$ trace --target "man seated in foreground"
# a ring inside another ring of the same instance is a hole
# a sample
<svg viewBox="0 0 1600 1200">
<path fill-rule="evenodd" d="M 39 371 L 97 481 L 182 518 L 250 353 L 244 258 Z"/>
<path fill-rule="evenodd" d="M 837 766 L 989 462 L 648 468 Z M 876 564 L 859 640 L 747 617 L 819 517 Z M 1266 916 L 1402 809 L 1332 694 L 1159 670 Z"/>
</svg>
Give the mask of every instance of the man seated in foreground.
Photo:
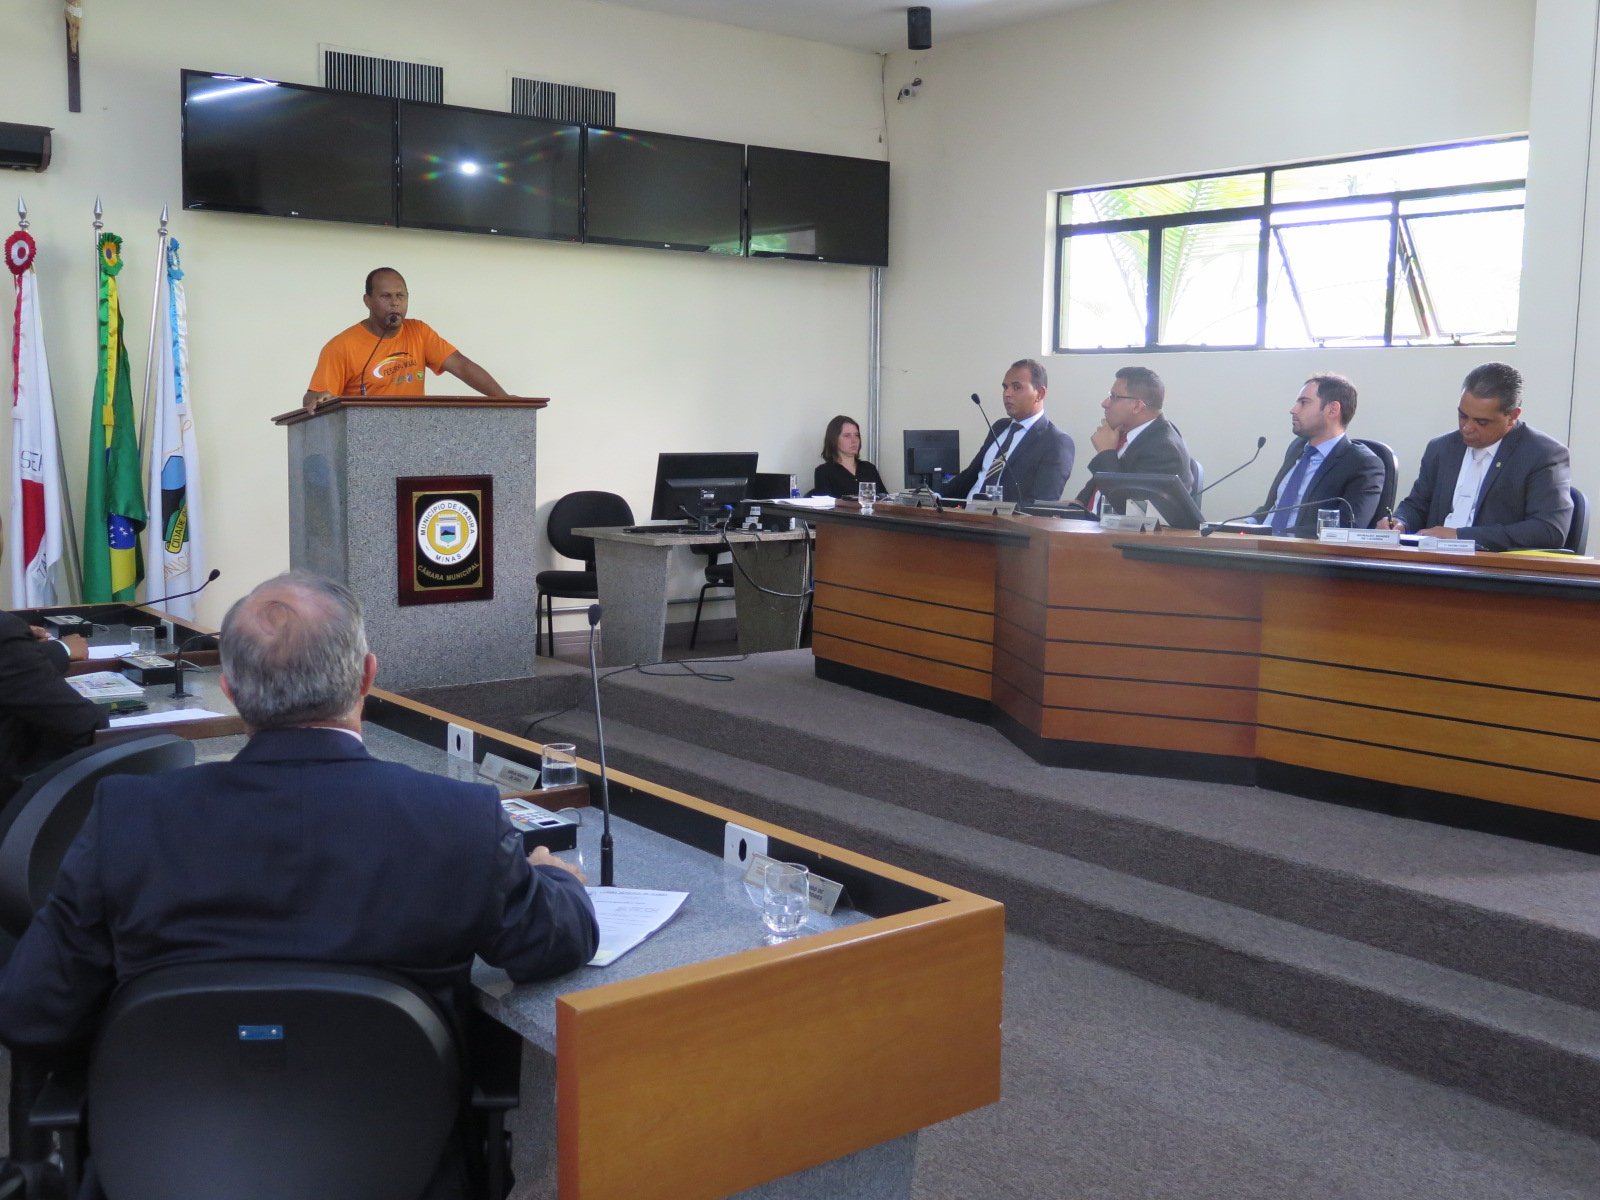
<svg viewBox="0 0 1600 1200">
<path fill-rule="evenodd" d="M 1089 465 L 1091 479 L 1076 496 L 1076 503 L 1092 509 L 1098 497 L 1093 475 L 1097 473 L 1159 474 L 1176 476 L 1185 492 L 1194 490 L 1194 464 L 1180 432 L 1163 414 L 1165 391 L 1163 382 L 1152 369 L 1131 365 L 1116 371 L 1109 395 L 1102 401 L 1103 419 L 1090 438 L 1096 453 Z"/>
<path fill-rule="evenodd" d="M 1265 502 L 1253 516 L 1268 521 L 1274 535 L 1316 536 L 1318 508 L 1329 507 L 1340 511 L 1339 524 L 1364 530 L 1372 525 L 1382 493 L 1385 473 L 1382 461 L 1371 450 L 1347 437 L 1347 429 L 1356 411 L 1357 391 L 1343 375 L 1317 375 L 1307 380 L 1290 410 L 1293 438 Z"/>
<path fill-rule="evenodd" d="M 297 959 L 395 968 L 447 997 L 464 994 L 475 953 L 521 982 L 574 970 L 593 957 L 599 933 L 581 875 L 540 848 L 527 857 L 492 785 L 462 782 L 374 759 L 361 744 L 361 712 L 378 664 L 367 648 L 359 602 L 344 586 L 293 572 L 270 580 L 231 607 L 222 627 L 222 685 L 252 735 L 235 759 L 156 775 L 114 777 L 101 783 L 83 829 L 69 850 L 53 891 L 23 936 L 0 980 L 0 1039 L 13 1048 L 62 1047 L 92 1032 L 99 1011 L 117 983 L 156 967 L 203 961 Z"/>
<path fill-rule="evenodd" d="M 1483 550 L 1558 549 L 1564 545 L 1573 513 L 1568 449 L 1554 438 L 1520 422 L 1522 377 L 1507 363 L 1490 362 L 1473 369 L 1466 377 L 1458 404 L 1458 432 L 1436 438 L 1425 448 L 1415 484 L 1392 518 L 1381 521 L 1378 526 L 1440 537 L 1470 539 Z"/>
</svg>

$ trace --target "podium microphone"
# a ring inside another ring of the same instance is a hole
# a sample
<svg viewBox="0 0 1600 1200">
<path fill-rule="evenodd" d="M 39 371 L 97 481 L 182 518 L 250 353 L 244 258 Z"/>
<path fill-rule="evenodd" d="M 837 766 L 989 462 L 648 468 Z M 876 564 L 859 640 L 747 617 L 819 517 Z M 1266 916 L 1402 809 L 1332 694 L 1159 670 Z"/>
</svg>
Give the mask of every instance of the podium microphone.
<svg viewBox="0 0 1600 1200">
<path fill-rule="evenodd" d="M 151 606 L 175 599 L 183 598 L 197 594 L 202 591 L 220 576 L 220 569 L 213 568 L 202 584 L 190 590 L 154 598 L 148 598 L 143 602 L 143 606 Z"/>
<path fill-rule="evenodd" d="M 1252 512 L 1229 518 L 1219 522 L 1201 524 L 1199 531 L 1201 536 L 1205 537 L 1234 522 L 1250 519 L 1259 520 L 1279 512 L 1299 510 L 1311 506 L 1322 506 L 1341 505 L 1349 517 L 1350 529 L 1355 527 L 1353 508 L 1341 495 L 1322 499 L 1308 499 L 1295 504 L 1279 506 L 1259 512 Z"/>
<path fill-rule="evenodd" d="M 184 662 L 183 653 L 197 642 L 208 640 L 216 641 L 218 635 L 206 633 L 197 633 L 180 644 L 174 657 L 174 687 L 171 694 L 174 699 L 192 697 L 198 694 L 186 691 L 183 684 Z"/>
<path fill-rule="evenodd" d="M 1255 452 L 1247 462 L 1208 484 L 1203 487 L 1199 494 L 1202 496 L 1214 487 L 1253 464 L 1259 456 L 1267 441 L 1267 437 L 1263 435 L 1258 438 Z"/>
<path fill-rule="evenodd" d="M 587 612 L 589 625 L 589 652 L 595 711 L 596 734 L 600 769 L 602 809 L 603 819 L 601 846 L 601 887 L 614 887 L 614 850 L 610 824 L 609 791 L 596 654 L 595 634 L 602 615 L 601 606 L 597 603 L 590 606 Z"/>
</svg>

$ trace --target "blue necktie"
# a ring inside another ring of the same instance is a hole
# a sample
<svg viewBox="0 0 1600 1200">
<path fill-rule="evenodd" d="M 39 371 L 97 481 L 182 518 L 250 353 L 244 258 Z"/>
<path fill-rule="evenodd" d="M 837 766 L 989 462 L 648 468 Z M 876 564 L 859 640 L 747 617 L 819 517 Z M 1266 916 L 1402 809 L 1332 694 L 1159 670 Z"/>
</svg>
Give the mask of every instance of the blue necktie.
<svg viewBox="0 0 1600 1200">
<path fill-rule="evenodd" d="M 1300 458 L 1280 490 L 1277 499 L 1279 506 L 1294 505 L 1298 499 L 1310 464 L 1317 450 L 1309 443 L 1305 447 Z M 1280 511 L 1274 513 L 1271 518 L 1270 526 L 1273 536 L 1284 536 L 1301 510 L 1293 507 L 1280 507 Z"/>
</svg>

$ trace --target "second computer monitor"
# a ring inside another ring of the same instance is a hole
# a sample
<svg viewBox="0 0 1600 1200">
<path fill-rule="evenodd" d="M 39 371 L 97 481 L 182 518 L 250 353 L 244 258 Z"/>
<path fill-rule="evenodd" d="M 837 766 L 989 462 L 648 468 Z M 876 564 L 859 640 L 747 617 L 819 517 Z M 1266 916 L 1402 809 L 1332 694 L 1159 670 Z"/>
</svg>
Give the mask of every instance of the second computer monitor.
<svg viewBox="0 0 1600 1200">
<path fill-rule="evenodd" d="M 690 519 L 703 524 L 708 512 L 734 506 L 748 494 L 752 477 L 756 474 L 758 454 L 753 452 L 679 453 L 670 452 L 659 455 L 650 519 L 660 521 Z"/>
<path fill-rule="evenodd" d="M 909 489 L 925 486 L 937 488 L 946 478 L 960 472 L 959 432 L 953 429 L 903 430 L 905 486 Z"/>
</svg>

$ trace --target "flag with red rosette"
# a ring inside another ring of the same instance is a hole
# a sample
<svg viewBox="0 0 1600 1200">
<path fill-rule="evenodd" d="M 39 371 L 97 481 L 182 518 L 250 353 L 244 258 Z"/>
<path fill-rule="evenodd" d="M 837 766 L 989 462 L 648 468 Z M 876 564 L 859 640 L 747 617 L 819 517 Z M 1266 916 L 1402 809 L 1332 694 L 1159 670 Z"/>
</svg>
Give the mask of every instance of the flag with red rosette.
<svg viewBox="0 0 1600 1200">
<path fill-rule="evenodd" d="M 14 278 L 15 292 L 12 357 L 13 377 L 13 455 L 8 554 L 13 607 L 37 607 L 59 603 L 55 572 L 63 556 L 62 488 L 57 443 L 57 429 L 34 264 L 37 253 L 36 242 L 27 232 L 18 230 L 5 240 L 6 264 Z"/>
</svg>

